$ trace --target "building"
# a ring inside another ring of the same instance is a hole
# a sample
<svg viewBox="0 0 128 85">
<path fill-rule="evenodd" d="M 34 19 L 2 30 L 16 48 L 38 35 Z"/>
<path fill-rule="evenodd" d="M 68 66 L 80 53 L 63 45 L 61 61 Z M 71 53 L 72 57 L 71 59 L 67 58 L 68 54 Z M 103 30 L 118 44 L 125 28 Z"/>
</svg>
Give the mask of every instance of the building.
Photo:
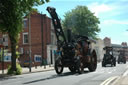
<svg viewBox="0 0 128 85">
<path fill-rule="evenodd" d="M 20 54 L 19 60 L 18 58 L 20 65 L 21 63 L 21 66 L 29 65 L 29 60 L 33 61 L 32 62 L 32 66 L 42 65 L 49 64 L 53 64 L 54 62 L 54 50 L 56 50 L 56 39 L 52 23 L 50 18 L 48 17 L 44 14 L 36 13 L 37 12 L 30 14 L 30 18 L 26 17 L 25 19 L 24 17 L 23 24 L 23 31 L 20 33 L 20 37 L 18 46 L 18 50 Z M 6 45 L 6 49 L 9 50 L 10 46 L 9 40 L 7 34 L 5 35 L 1 35 L 0 33 L 0 39 L 5 39 L 3 40 L 7 41 L 2 44 Z M 11 55 L 6 59 L 9 59 L 8 62 L 11 62 Z M 4 60 L 4 62 L 5 64 L 7 60 Z M 9 54 L 11 53 L 8 50 Z M 8 66 L 4 67 L 7 68 L 7 67 Z M 31 35 L 31 40 L 30 38 Z M 31 53 L 31 58 L 30 56 Z"/>
<path fill-rule="evenodd" d="M 115 58 L 116 56 L 116 61 L 118 58 L 119 54 L 119 50 L 122 50 L 122 45 L 118 44 L 111 44 L 111 45 L 113 48 L 113 54 Z"/>
<path fill-rule="evenodd" d="M 25 62 L 29 62 L 30 58 L 30 52 L 31 54 L 31 57 L 32 65 L 36 65 L 37 67 L 37 65 L 52 64 L 53 61 L 54 61 L 54 57 L 53 52 L 56 48 L 55 43 L 56 45 L 56 40 L 53 28 L 52 23 L 50 18 L 43 14 L 36 13 L 32 13 L 34 14 L 31 14 L 30 18 L 30 22 L 29 23 L 29 18 L 25 18 L 23 22 L 24 22 L 24 26 L 23 31 L 20 35 L 21 39 L 20 37 L 19 46 L 19 50 L 21 54 L 19 59 L 21 63 L 21 64 L 23 67 Z M 29 41 L 31 42 L 31 52 L 30 51 L 30 45 Z M 29 35 L 31 35 L 31 39 L 29 40 Z M 30 29 L 29 31 L 29 27 L 30 25 Z M 51 59 L 52 61 L 50 61 Z M 32 32 L 29 32 L 30 31 Z"/>
<path fill-rule="evenodd" d="M 98 62 L 102 61 L 104 54 L 104 49 L 103 51 L 104 45 L 104 41 L 101 39 L 97 39 L 95 44 L 92 44 L 94 49 L 96 50 L 97 56 L 97 60 Z"/>
<path fill-rule="evenodd" d="M 123 48 L 123 49 L 125 52 L 126 59 L 128 60 L 128 49 L 127 42 L 122 42 L 121 44 Z"/>
<path fill-rule="evenodd" d="M 113 47 L 113 54 L 116 58 L 117 60 L 119 55 L 119 50 L 124 50 L 125 52 L 125 56 L 127 59 L 128 61 L 128 49 L 127 42 L 123 42 L 120 44 L 113 44 L 111 43 L 111 39 L 107 37 L 106 38 L 105 36 L 104 41 L 105 46 L 109 46 Z"/>
<path fill-rule="evenodd" d="M 10 43 L 9 43 L 10 42 L 8 38 L 8 35 L 7 34 L 2 34 L 2 33 L 0 33 L 0 71 L 3 68 L 3 69 L 6 69 L 11 64 L 11 53 L 10 53 L 10 50 L 9 51 L 10 47 L 9 46 L 10 46 Z M 3 51 L 3 46 L 4 46 L 4 51 Z M 3 54 L 4 54 L 4 57 L 3 57 Z M 3 52 L 4 52 L 4 53 Z"/>
<path fill-rule="evenodd" d="M 102 40 L 104 41 L 104 45 L 107 46 L 111 46 L 111 39 L 107 37 L 106 37 Z"/>
</svg>

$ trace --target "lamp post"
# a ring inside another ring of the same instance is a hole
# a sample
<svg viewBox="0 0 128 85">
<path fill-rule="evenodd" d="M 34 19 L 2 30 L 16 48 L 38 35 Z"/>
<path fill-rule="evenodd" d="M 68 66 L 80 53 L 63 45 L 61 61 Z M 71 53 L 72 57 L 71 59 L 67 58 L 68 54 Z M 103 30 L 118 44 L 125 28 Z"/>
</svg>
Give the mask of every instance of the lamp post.
<svg viewBox="0 0 128 85">
<path fill-rule="evenodd" d="M 31 13 L 29 16 L 29 72 L 31 72 Z"/>
</svg>

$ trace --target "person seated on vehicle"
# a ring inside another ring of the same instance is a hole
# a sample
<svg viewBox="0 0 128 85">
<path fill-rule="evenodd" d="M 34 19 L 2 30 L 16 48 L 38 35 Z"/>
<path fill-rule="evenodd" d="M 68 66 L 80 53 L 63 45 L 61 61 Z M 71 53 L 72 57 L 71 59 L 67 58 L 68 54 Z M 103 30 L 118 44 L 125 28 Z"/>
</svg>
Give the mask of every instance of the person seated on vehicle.
<svg viewBox="0 0 128 85">
<path fill-rule="evenodd" d="M 112 60 L 113 58 L 113 56 L 111 51 L 109 52 L 110 54 Z"/>
<path fill-rule="evenodd" d="M 54 53 L 55 59 L 60 56 L 61 56 L 61 51 L 59 50 L 54 50 Z"/>
</svg>

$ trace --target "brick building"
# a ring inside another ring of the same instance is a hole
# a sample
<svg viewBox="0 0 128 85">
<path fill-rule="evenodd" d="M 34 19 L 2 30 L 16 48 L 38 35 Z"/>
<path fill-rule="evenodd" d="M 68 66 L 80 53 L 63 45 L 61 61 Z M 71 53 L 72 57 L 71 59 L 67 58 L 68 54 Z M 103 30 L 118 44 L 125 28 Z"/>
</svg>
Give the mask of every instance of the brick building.
<svg viewBox="0 0 128 85">
<path fill-rule="evenodd" d="M 128 49 L 127 42 L 122 42 L 121 44 L 125 53 L 126 58 L 128 61 Z"/>
<path fill-rule="evenodd" d="M 50 18 L 48 17 L 44 14 L 37 13 L 33 13 L 32 15 L 31 13 L 30 19 L 28 18 L 24 18 L 23 23 L 23 30 L 20 34 L 19 44 L 18 45 L 19 49 L 18 50 L 20 53 L 19 61 L 22 67 L 23 65 L 24 67 L 25 63 L 29 63 L 30 58 L 29 56 L 31 52 L 31 56 L 32 66 L 37 65 L 48 64 L 52 64 L 54 61 L 54 53 L 53 53 L 56 48 L 56 39 L 52 23 Z M 8 37 L 6 37 L 6 43 L 8 48 L 7 48 L 8 50 L 10 45 L 9 42 Z M 30 41 L 31 43 L 31 49 L 30 46 Z M 31 34 L 31 40 L 30 38 L 29 34 L 30 36 Z M 11 62 L 11 59 L 9 58 L 10 59 L 9 62 Z M 30 31 L 29 29 L 30 26 Z M 2 34 L 2 36 L 1 39 L 3 36 Z"/>
<path fill-rule="evenodd" d="M 46 48 L 49 48 L 49 45 L 53 45 L 54 44 L 55 46 L 55 39 L 52 23 L 50 18 L 45 15 L 37 13 L 35 13 L 31 15 L 30 19 L 30 23 L 29 24 L 29 19 L 27 18 L 24 19 L 24 29 L 23 27 L 24 31 L 20 34 L 21 39 L 20 37 L 19 48 L 19 50 L 21 54 L 20 58 L 19 59 L 21 63 L 21 65 L 24 65 L 24 62 L 28 62 L 29 60 L 29 53 L 31 53 L 31 54 L 32 65 L 38 65 L 47 64 L 48 62 L 48 57 L 52 58 L 53 61 L 53 52 L 53 51 L 55 48 L 48 49 Z M 48 54 L 48 52 L 48 50 L 52 50 L 52 51 L 49 51 L 52 52 L 52 53 L 49 53 L 50 54 L 52 54 L 51 56 L 46 55 Z M 31 42 L 31 52 L 30 51 L 30 44 L 29 42 L 30 40 Z M 31 31 L 30 33 L 29 35 L 29 27 L 30 25 Z M 31 39 L 29 40 L 29 37 L 31 33 Z M 52 36 L 52 40 L 51 38 Z"/>
<path fill-rule="evenodd" d="M 124 50 L 125 52 L 125 56 L 127 59 L 128 61 L 128 49 L 127 42 L 123 42 L 120 44 L 111 44 L 111 39 L 107 37 L 106 38 L 105 36 L 104 41 L 105 46 L 112 46 L 113 48 L 113 53 L 117 60 L 119 55 L 119 50 Z"/>
<path fill-rule="evenodd" d="M 111 39 L 107 37 L 106 37 L 102 40 L 104 41 L 104 45 L 107 46 L 111 46 Z"/>
</svg>

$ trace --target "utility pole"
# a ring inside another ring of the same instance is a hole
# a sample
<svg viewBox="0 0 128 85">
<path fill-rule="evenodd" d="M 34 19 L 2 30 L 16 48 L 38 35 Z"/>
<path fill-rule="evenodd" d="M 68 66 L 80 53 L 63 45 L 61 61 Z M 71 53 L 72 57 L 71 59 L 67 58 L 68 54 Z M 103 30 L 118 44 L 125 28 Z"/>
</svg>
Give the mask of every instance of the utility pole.
<svg viewBox="0 0 128 85">
<path fill-rule="evenodd" d="M 31 14 L 29 14 L 29 72 L 31 72 L 31 62 L 32 64 L 31 55 Z"/>
<path fill-rule="evenodd" d="M 2 74 L 4 74 L 4 48 L 3 46 L 2 53 Z"/>
</svg>

